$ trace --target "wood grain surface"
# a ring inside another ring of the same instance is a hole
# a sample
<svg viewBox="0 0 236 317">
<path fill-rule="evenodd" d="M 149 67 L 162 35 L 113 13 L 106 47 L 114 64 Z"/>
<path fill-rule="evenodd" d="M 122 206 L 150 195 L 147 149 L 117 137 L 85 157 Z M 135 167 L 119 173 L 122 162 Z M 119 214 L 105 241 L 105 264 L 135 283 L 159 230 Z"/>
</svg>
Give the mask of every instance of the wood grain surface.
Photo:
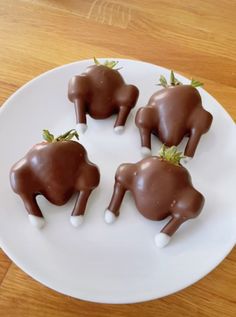
<svg viewBox="0 0 236 317">
<path fill-rule="evenodd" d="M 94 57 L 117 57 L 143 60 L 176 70 L 186 76 L 197 78 L 205 83 L 205 88 L 221 103 L 234 119 L 236 118 L 236 1 L 228 0 L 129 0 L 115 0 L 111 1 L 99 0 L 0 0 L 0 105 L 19 87 L 44 71 L 69 62 Z M 221 317 L 236 316 L 236 249 L 209 275 L 194 285 L 178 293 L 159 300 L 129 305 L 106 305 L 90 303 L 74 299 L 57 293 L 36 282 L 18 268 L 0 251 L 0 317 L 31 316 L 98 316 L 128 316 L 164 316 L 202 316 Z"/>
</svg>

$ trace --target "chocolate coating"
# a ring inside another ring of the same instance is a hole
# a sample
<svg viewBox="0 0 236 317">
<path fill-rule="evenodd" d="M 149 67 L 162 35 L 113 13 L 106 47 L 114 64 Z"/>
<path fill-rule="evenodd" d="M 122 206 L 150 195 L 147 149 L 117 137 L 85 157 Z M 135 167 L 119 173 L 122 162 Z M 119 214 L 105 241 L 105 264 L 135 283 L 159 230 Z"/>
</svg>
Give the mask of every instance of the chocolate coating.
<svg viewBox="0 0 236 317">
<path fill-rule="evenodd" d="M 78 76 L 73 76 L 69 83 L 68 94 L 69 100 L 75 104 L 76 122 L 86 124 L 86 112 L 94 119 L 104 119 L 109 117 L 114 114 L 118 113 L 118 116 L 114 126 L 124 126 L 127 118 L 131 109 L 135 106 L 139 93 L 138 89 L 133 85 L 126 85 L 122 77 L 118 71 L 102 65 L 94 65 L 87 68 L 85 72 Z"/>
<path fill-rule="evenodd" d="M 140 131 L 142 146 L 147 147 L 151 149 L 151 142 L 150 137 L 152 133 L 158 137 L 162 143 L 168 146 L 178 145 L 185 136 L 189 136 L 189 140 L 186 146 L 184 154 L 189 157 L 193 157 L 199 141 L 202 135 L 208 131 L 212 122 L 212 115 L 203 108 L 202 105 L 201 97 L 197 89 L 189 85 L 180 85 L 178 86 L 171 86 L 158 91 L 151 96 L 147 106 L 139 109 L 136 115 L 135 122 Z"/>
<path fill-rule="evenodd" d="M 98 168 L 88 160 L 86 151 L 82 145 L 74 141 L 60 141 L 53 143 L 43 142 L 34 146 L 28 153 L 11 168 L 10 175 L 10 183 L 12 188 L 22 199 L 29 214 L 40 217 L 44 217 L 41 212 L 35 199 L 37 195 L 42 195 L 53 204 L 58 205 L 63 205 L 69 200 L 74 193 L 77 193 L 77 200 L 72 215 L 75 216 L 84 214 L 88 197 L 93 189 L 98 186 L 100 177 Z"/>
<path fill-rule="evenodd" d="M 142 215 L 147 218 L 155 221 L 162 220 L 171 215 L 171 219 L 168 223 L 161 231 L 171 237 L 182 223 L 189 219 L 197 217 L 200 213 L 204 204 L 204 196 L 194 188 L 191 181 L 191 177 L 186 168 L 180 165 L 174 165 L 156 156 L 153 156 L 142 160 L 134 164 L 122 164 L 117 170 L 115 178 L 114 192 L 108 209 L 118 217 L 119 211 L 124 195 L 127 190 L 131 192 L 137 208 Z"/>
</svg>

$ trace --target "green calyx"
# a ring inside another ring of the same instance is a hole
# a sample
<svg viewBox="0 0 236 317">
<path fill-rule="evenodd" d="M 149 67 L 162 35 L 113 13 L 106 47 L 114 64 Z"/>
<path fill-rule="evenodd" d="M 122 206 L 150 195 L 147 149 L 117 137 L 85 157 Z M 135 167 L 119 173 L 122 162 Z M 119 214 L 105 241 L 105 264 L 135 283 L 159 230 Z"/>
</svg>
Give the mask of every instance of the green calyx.
<svg viewBox="0 0 236 317">
<path fill-rule="evenodd" d="M 43 130 L 43 139 L 49 143 L 53 143 L 63 141 L 67 141 L 71 140 L 75 137 L 78 141 L 79 140 L 79 136 L 76 130 L 74 129 L 72 129 L 67 132 L 63 134 L 58 136 L 59 137 L 54 137 L 53 133 L 52 135 L 48 130 Z"/>
<path fill-rule="evenodd" d="M 182 84 L 175 76 L 173 70 L 171 70 L 170 77 L 170 85 L 173 86 L 182 85 Z"/>
<path fill-rule="evenodd" d="M 157 85 L 162 86 L 165 88 L 172 86 L 176 86 L 181 85 L 183 84 L 175 77 L 173 70 L 171 70 L 170 77 L 170 83 L 167 82 L 166 78 L 162 75 L 160 76 L 159 83 L 159 84 Z"/>
<path fill-rule="evenodd" d="M 182 84 L 175 76 L 173 70 L 171 70 L 170 77 L 170 83 L 168 83 L 166 79 L 162 74 L 160 77 L 158 85 L 163 87 L 166 88 L 170 87 L 171 86 L 175 86 L 182 85 Z M 191 81 L 190 85 L 195 88 L 203 86 L 203 83 L 200 82 L 194 79 L 191 79 Z"/>
<path fill-rule="evenodd" d="M 195 87 L 194 88 L 198 87 L 202 87 L 204 84 L 192 78 L 191 81 L 191 86 Z"/>
<path fill-rule="evenodd" d="M 178 151 L 176 146 L 167 147 L 163 144 L 159 152 L 159 154 L 160 158 L 174 165 L 179 166 L 180 164 L 181 159 L 185 158 L 185 156 L 181 153 L 183 152 Z"/>
<path fill-rule="evenodd" d="M 117 61 L 112 61 L 106 60 L 103 64 L 99 62 L 96 58 L 96 57 L 93 58 L 94 60 L 95 65 L 99 65 L 97 66 L 101 65 L 105 66 L 111 69 L 114 69 L 119 62 Z M 114 70 L 120 70 L 122 67 L 118 68 Z"/>
</svg>

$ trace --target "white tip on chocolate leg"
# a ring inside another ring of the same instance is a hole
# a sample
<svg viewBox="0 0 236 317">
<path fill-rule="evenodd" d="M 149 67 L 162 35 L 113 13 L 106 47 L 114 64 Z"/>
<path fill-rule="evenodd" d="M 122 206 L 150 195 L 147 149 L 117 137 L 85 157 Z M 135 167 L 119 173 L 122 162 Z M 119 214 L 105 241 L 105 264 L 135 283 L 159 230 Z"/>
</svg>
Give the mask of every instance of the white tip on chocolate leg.
<svg viewBox="0 0 236 317">
<path fill-rule="evenodd" d="M 72 216 L 70 217 L 70 221 L 73 227 L 78 227 L 83 223 L 84 217 L 83 215 L 78 215 L 80 216 Z"/>
<path fill-rule="evenodd" d="M 118 134 L 121 134 L 124 130 L 124 126 L 117 126 L 115 127 L 114 128 L 114 132 Z"/>
<path fill-rule="evenodd" d="M 80 133 L 82 134 L 86 132 L 85 131 L 87 130 L 87 124 L 82 123 L 78 123 L 76 126 L 76 130 Z"/>
<path fill-rule="evenodd" d="M 45 222 L 44 218 L 42 217 L 35 216 L 31 214 L 28 215 L 30 223 L 35 227 L 39 229 L 40 229 L 44 226 Z"/>
<path fill-rule="evenodd" d="M 141 147 L 141 153 L 143 157 L 147 157 L 153 155 L 151 153 L 151 149 L 147 147 Z"/>
<path fill-rule="evenodd" d="M 113 212 L 111 212 L 108 208 L 105 212 L 104 217 L 105 222 L 108 224 L 109 224 L 113 223 L 116 219 L 116 217 Z"/>
<path fill-rule="evenodd" d="M 171 238 L 170 236 L 166 234 L 161 232 L 162 233 L 157 234 L 155 237 L 155 243 L 158 248 L 162 248 L 166 246 L 169 242 Z"/>
<path fill-rule="evenodd" d="M 184 164 L 185 164 L 189 163 L 192 159 L 192 157 L 185 156 L 183 159 Z"/>
</svg>

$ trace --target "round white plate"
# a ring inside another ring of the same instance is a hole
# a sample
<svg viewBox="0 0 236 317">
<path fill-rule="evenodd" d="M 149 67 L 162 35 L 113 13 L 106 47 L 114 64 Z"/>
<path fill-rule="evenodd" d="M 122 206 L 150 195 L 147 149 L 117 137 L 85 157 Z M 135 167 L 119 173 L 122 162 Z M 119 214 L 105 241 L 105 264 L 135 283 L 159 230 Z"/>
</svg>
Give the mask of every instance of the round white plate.
<svg viewBox="0 0 236 317">
<path fill-rule="evenodd" d="M 32 80 L 11 96 L 2 108 L 0 114 L 0 185 L 0 245 L 6 253 L 21 269 L 40 282 L 62 293 L 81 299 L 105 303 L 130 303 L 159 298 L 185 288 L 203 277 L 219 264 L 234 246 L 236 234 L 235 192 L 236 184 L 235 165 L 236 159 L 235 126 L 232 120 L 220 104 L 203 89 L 199 89 L 206 109 L 212 113 L 214 118 L 211 130 L 203 136 L 195 157 L 188 166 L 195 187 L 204 194 L 206 201 L 202 214 L 196 219 L 185 223 L 177 232 L 168 246 L 159 250 L 154 243 L 154 235 L 159 232 L 167 221 L 155 222 L 145 219 L 136 209 L 131 195 L 127 193 L 121 208 L 120 218 L 110 226 L 105 223 L 103 217 L 104 210 L 108 206 L 112 193 L 116 168 L 123 162 L 135 162 L 141 159 L 139 134 L 134 122 L 135 113 L 138 107 L 145 105 L 153 92 L 161 88 L 156 85 L 161 74 L 169 77 L 169 70 L 147 63 L 122 59 L 118 62 L 126 82 L 137 85 L 140 90 L 140 95 L 137 105 L 128 119 L 125 131 L 122 135 L 116 135 L 113 131 L 114 117 L 104 120 L 95 120 L 88 117 L 88 131 L 80 137 L 80 142 L 86 147 L 90 159 L 99 166 L 101 174 L 100 186 L 93 192 L 88 204 L 83 225 L 76 229 L 69 222 L 73 201 L 62 207 L 53 206 L 42 197 L 38 199 L 46 221 L 46 226 L 40 231 L 30 225 L 20 197 L 13 193 L 9 184 L 9 168 L 28 151 L 34 143 L 41 141 L 41 130 L 46 128 L 56 135 L 75 127 L 74 106 L 67 100 L 67 87 L 69 79 L 74 75 L 82 72 L 94 62 L 88 60 L 77 62 L 54 69 Z M 157 153 L 161 143 L 153 138 L 153 154 Z M 190 82 L 185 77 L 175 74 L 184 83 Z"/>
</svg>

